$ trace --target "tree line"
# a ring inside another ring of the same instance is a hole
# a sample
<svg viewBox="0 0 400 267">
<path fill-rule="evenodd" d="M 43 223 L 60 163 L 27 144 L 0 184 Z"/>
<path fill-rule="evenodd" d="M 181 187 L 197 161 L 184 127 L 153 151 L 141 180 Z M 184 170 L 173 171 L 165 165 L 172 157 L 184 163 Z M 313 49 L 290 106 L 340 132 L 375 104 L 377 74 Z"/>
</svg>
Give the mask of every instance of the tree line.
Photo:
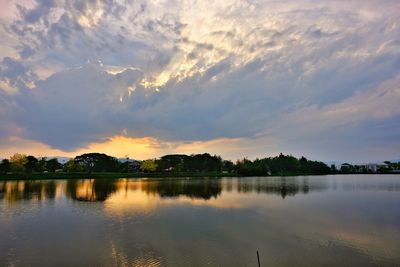
<svg viewBox="0 0 400 267">
<path fill-rule="evenodd" d="M 324 163 L 319 161 L 315 161 L 309 160 L 304 157 L 297 159 L 296 157 L 289 155 L 283 155 L 282 152 L 279 156 L 273 157 L 269 157 L 252 161 L 245 158 L 245 159 L 237 161 L 235 166 L 237 173 L 245 176 L 252 175 L 284 175 L 307 174 L 327 174 L 331 173 L 331 169 Z"/>
<path fill-rule="evenodd" d="M 57 158 L 48 159 L 44 157 L 37 158 L 31 155 L 27 156 L 23 154 L 16 153 L 8 159 L 3 159 L 0 163 L 0 173 L 4 174 L 9 172 L 22 173 L 33 173 L 54 172 L 59 169 L 62 169 L 63 165 L 59 162 Z"/>
<path fill-rule="evenodd" d="M 207 153 L 190 155 L 180 154 L 165 155 L 157 159 L 150 159 L 142 161 L 132 160 L 126 159 L 121 161 L 116 158 L 103 153 L 86 153 L 75 157 L 61 164 L 57 158 L 49 158 L 43 157 L 37 158 L 31 155 L 20 154 L 16 153 L 8 159 L 3 159 L 0 163 L 0 174 L 4 175 L 12 173 L 14 174 L 27 173 L 53 173 L 57 172 L 68 173 L 139 173 L 148 174 L 152 173 L 161 174 L 191 174 L 195 173 L 222 174 L 232 174 L 240 176 L 292 175 L 322 174 L 343 173 L 359 173 L 378 172 L 383 173 L 400 171 L 400 163 L 394 163 L 387 161 L 382 165 L 376 167 L 376 170 L 371 170 L 369 165 L 352 165 L 344 162 L 338 170 L 333 164 L 330 168 L 324 162 L 309 160 L 304 157 L 297 158 L 291 155 L 280 154 L 274 157 L 268 157 L 252 160 L 245 158 L 235 161 L 225 160 L 218 156 Z"/>
<path fill-rule="evenodd" d="M 123 173 L 133 172 L 142 173 L 220 173 L 230 173 L 245 176 L 286 175 L 309 174 L 327 174 L 332 173 L 332 169 L 322 162 L 309 160 L 304 157 L 299 158 L 289 155 L 283 155 L 282 153 L 278 156 L 252 160 L 245 158 L 235 162 L 223 159 L 219 156 L 207 153 L 190 155 L 180 154 L 166 155 L 156 159 L 150 159 L 142 161 L 131 160 L 127 159 L 123 161 L 103 153 L 86 153 L 69 160 L 64 163 L 60 163 L 57 158 L 39 158 L 16 153 L 8 159 L 3 159 L 0 164 L 0 174 L 15 173 L 44 173 L 48 172 L 83 173 L 104 173 L 108 172 Z"/>
</svg>

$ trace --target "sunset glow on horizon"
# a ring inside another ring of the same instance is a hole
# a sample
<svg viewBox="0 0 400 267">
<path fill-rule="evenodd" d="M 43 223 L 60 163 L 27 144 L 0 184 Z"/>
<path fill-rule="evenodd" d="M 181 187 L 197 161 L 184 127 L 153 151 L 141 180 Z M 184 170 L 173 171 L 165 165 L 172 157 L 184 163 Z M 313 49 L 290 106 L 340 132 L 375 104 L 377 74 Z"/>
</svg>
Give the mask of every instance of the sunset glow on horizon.
<svg viewBox="0 0 400 267">
<path fill-rule="evenodd" d="M 280 152 L 327 161 L 337 160 L 359 162 L 397 160 L 400 156 L 400 4 L 396 0 L 373 1 L 310 1 L 246 1 L 240 0 L 218 1 L 70 1 L 0 0 L 0 33 L 2 37 L 0 44 L 0 158 L 6 158 L 18 152 L 38 156 L 73 157 L 82 153 L 101 152 L 114 156 L 138 159 L 156 158 L 169 153 L 204 153 L 217 154 L 227 159 L 252 158 L 276 155 Z"/>
</svg>

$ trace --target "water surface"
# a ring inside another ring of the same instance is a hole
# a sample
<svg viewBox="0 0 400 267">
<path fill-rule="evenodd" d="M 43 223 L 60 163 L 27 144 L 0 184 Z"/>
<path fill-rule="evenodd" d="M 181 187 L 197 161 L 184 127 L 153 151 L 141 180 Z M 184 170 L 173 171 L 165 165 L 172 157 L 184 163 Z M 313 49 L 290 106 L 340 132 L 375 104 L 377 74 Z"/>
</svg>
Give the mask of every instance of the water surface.
<svg viewBox="0 0 400 267">
<path fill-rule="evenodd" d="M 257 266 L 256 251 L 260 251 L 261 266 L 400 266 L 400 175 L 337 175 L 333 176 L 233 178 L 211 179 L 151 179 L 18 181 L 0 182 L 0 266 Z"/>
</svg>

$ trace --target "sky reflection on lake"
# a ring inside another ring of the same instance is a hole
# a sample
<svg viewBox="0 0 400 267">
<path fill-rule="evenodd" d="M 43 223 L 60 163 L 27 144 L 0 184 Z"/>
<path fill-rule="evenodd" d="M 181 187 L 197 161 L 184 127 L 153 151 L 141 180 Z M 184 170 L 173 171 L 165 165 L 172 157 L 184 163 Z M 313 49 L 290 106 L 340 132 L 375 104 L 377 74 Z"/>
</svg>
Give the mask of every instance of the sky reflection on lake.
<svg viewBox="0 0 400 267">
<path fill-rule="evenodd" d="M 255 250 L 260 250 L 262 266 L 336 266 L 340 265 L 357 266 L 394 266 L 400 264 L 400 176 L 390 175 L 336 176 L 228 178 L 218 179 L 148 179 L 25 181 L 14 181 L 0 182 L 0 251 L 0 266 L 52 266 L 60 264 L 89 266 L 256 266 Z"/>
</svg>

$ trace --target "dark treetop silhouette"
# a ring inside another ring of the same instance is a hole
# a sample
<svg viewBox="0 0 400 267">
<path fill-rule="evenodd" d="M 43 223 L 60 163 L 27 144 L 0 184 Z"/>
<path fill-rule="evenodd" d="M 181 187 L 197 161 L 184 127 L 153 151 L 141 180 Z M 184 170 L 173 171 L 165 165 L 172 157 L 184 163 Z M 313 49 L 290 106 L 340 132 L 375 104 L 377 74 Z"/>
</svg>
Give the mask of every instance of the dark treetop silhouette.
<svg viewBox="0 0 400 267">
<path fill-rule="evenodd" d="M 360 165 L 343 164 L 338 171 L 334 165 L 328 167 L 324 162 L 308 160 L 304 157 L 299 158 L 289 155 L 278 154 L 278 156 L 252 160 L 245 158 L 235 162 L 224 160 L 219 156 L 206 153 L 188 155 L 180 154 L 166 155 L 159 158 L 140 161 L 127 159 L 123 161 L 103 153 L 87 153 L 75 157 L 62 164 L 55 158 L 48 159 L 43 157 L 38 159 L 31 155 L 15 154 L 9 159 L 3 159 L 0 164 L 0 175 L 3 179 L 32 178 L 65 178 L 106 177 L 115 178 L 119 177 L 162 176 L 263 176 L 276 175 L 280 176 L 297 175 L 317 175 L 341 173 L 367 173 L 372 171 L 367 166 Z M 376 172 L 383 173 L 400 171 L 400 163 L 387 162 L 377 168 Z"/>
</svg>

